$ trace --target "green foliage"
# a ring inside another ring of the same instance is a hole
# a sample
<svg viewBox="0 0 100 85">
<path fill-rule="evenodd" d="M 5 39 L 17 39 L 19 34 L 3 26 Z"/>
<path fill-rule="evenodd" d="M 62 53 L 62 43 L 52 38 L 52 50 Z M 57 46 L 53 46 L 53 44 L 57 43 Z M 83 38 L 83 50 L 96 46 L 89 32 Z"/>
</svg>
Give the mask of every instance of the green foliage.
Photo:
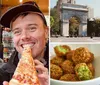
<svg viewBox="0 0 100 85">
<path fill-rule="evenodd" d="M 80 21 L 79 18 L 75 17 L 71 17 L 69 21 L 69 31 L 70 35 L 77 33 L 77 32 L 79 28 Z"/>
<path fill-rule="evenodd" d="M 95 19 L 95 20 L 91 22 L 92 21 L 88 21 L 89 25 L 88 23 L 88 36 L 92 36 L 90 35 L 100 37 L 100 19 Z"/>
<path fill-rule="evenodd" d="M 100 24 L 100 19 L 96 19 L 95 22 L 96 24 Z"/>
<path fill-rule="evenodd" d="M 51 29 L 52 34 L 58 34 L 59 32 L 59 16 L 57 10 L 57 8 L 51 8 L 50 13 L 50 21 L 51 25 L 50 23 Z"/>
<path fill-rule="evenodd" d="M 100 19 L 96 19 L 94 23 L 95 24 L 94 27 L 93 26 L 96 36 L 100 36 Z"/>
<path fill-rule="evenodd" d="M 59 16 L 57 10 L 57 8 L 51 8 L 50 12 L 50 16 L 54 16 L 53 17 L 55 21 L 59 21 Z"/>
<path fill-rule="evenodd" d="M 50 18 L 50 23 L 51 29 L 54 24 L 54 19 L 51 15 Z"/>
</svg>

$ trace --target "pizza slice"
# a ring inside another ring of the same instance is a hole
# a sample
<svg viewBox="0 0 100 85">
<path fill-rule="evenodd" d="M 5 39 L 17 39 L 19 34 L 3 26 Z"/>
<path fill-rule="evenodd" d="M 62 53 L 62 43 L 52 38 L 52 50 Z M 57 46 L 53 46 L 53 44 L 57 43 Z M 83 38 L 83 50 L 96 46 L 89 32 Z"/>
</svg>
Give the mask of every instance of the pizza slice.
<svg viewBox="0 0 100 85">
<path fill-rule="evenodd" d="M 31 47 L 29 46 L 25 46 L 23 51 L 22 56 L 15 71 L 13 76 L 9 83 L 9 85 L 40 85 L 37 75 L 36 68 L 35 70 L 35 65 L 32 55 Z"/>
</svg>

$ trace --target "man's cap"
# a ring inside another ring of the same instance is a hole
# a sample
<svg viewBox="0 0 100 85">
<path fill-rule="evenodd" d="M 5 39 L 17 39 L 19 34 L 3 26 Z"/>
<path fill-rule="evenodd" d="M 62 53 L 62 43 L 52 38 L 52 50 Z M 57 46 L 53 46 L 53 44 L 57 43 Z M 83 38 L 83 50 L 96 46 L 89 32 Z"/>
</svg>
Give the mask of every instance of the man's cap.
<svg viewBox="0 0 100 85">
<path fill-rule="evenodd" d="M 20 5 L 13 7 L 7 11 L 7 12 L 2 15 L 0 19 L 0 23 L 2 26 L 10 28 L 10 24 L 13 18 L 19 14 L 22 13 L 29 11 L 35 12 L 35 13 L 39 14 L 42 18 L 44 22 L 44 23 L 47 27 L 47 23 L 43 13 L 41 11 L 36 3 L 37 2 L 31 1 L 27 2 L 26 2 Z"/>
</svg>

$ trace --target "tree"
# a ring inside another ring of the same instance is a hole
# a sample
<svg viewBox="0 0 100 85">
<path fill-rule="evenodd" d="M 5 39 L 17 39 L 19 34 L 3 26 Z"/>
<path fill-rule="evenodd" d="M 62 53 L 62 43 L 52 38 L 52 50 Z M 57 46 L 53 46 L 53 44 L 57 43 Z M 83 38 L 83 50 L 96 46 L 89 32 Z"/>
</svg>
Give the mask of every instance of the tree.
<svg viewBox="0 0 100 85">
<path fill-rule="evenodd" d="M 77 34 L 78 36 L 78 32 L 80 21 L 77 17 L 71 17 L 71 19 L 69 21 L 69 34 L 72 35 L 76 35 Z"/>
<path fill-rule="evenodd" d="M 54 20 L 53 16 L 50 16 L 50 27 L 52 28 L 54 25 Z"/>
<path fill-rule="evenodd" d="M 94 21 L 89 21 L 88 19 L 88 29 L 87 27 L 88 32 L 87 30 L 88 36 L 95 36 L 100 37 L 100 19 L 94 19 Z"/>
<path fill-rule="evenodd" d="M 51 31 L 52 33 L 50 33 L 56 35 L 56 34 L 59 34 L 59 15 L 58 15 L 57 8 L 51 8 L 51 10 L 50 10 L 50 18 L 51 18 L 50 23 L 52 24 L 50 25 L 51 26 L 51 29 L 52 31 Z M 53 23 L 53 22 L 55 22 Z M 54 21 L 53 21 L 54 20 Z"/>
<path fill-rule="evenodd" d="M 99 36 L 100 38 L 100 19 L 95 19 L 94 26 L 94 30 L 96 35 L 94 36 Z"/>
</svg>

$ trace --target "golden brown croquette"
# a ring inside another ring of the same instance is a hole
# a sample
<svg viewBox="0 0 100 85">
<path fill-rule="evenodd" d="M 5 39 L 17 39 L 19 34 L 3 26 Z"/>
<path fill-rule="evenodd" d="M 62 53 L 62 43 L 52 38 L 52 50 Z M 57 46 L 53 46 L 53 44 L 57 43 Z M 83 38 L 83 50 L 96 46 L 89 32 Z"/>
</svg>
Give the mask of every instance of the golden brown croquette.
<svg viewBox="0 0 100 85">
<path fill-rule="evenodd" d="M 65 54 L 71 50 L 71 48 L 69 46 L 65 45 L 57 45 L 59 46 L 55 46 L 54 49 L 55 52 L 58 57 L 63 57 L 67 55 Z"/>
<path fill-rule="evenodd" d="M 90 70 L 91 71 L 93 76 L 95 75 L 95 71 L 94 67 L 92 63 L 88 63 L 87 65 Z"/>
<path fill-rule="evenodd" d="M 81 64 L 77 64 L 75 67 L 75 72 L 79 80 L 88 80 L 93 78 L 92 73 L 86 64 L 87 63 L 79 63 Z"/>
<path fill-rule="evenodd" d="M 72 59 L 75 64 L 82 63 L 86 63 L 90 62 L 91 58 L 91 55 L 88 49 L 84 47 L 79 47 L 81 48 L 77 48 L 74 52 L 74 53 L 72 57 Z"/>
<path fill-rule="evenodd" d="M 63 73 L 62 69 L 58 66 L 54 64 L 50 64 L 50 74 L 51 78 L 55 79 L 59 79 L 63 74 Z"/>
<path fill-rule="evenodd" d="M 61 65 L 62 70 L 63 68 L 64 73 L 68 74 L 69 73 L 75 73 L 74 69 L 74 65 L 72 61 L 68 60 L 65 60 Z"/>
<path fill-rule="evenodd" d="M 53 57 L 50 61 L 50 63 L 57 65 L 59 65 L 59 67 L 64 60 L 63 58 L 55 56 L 56 57 Z"/>
<path fill-rule="evenodd" d="M 62 76 L 61 76 L 60 80 L 65 81 L 78 81 L 78 79 L 76 75 L 74 74 L 66 74 Z"/>
<path fill-rule="evenodd" d="M 71 61 L 72 61 L 72 57 L 74 53 L 74 50 L 72 50 L 66 53 L 66 59 L 70 60 Z"/>
</svg>

